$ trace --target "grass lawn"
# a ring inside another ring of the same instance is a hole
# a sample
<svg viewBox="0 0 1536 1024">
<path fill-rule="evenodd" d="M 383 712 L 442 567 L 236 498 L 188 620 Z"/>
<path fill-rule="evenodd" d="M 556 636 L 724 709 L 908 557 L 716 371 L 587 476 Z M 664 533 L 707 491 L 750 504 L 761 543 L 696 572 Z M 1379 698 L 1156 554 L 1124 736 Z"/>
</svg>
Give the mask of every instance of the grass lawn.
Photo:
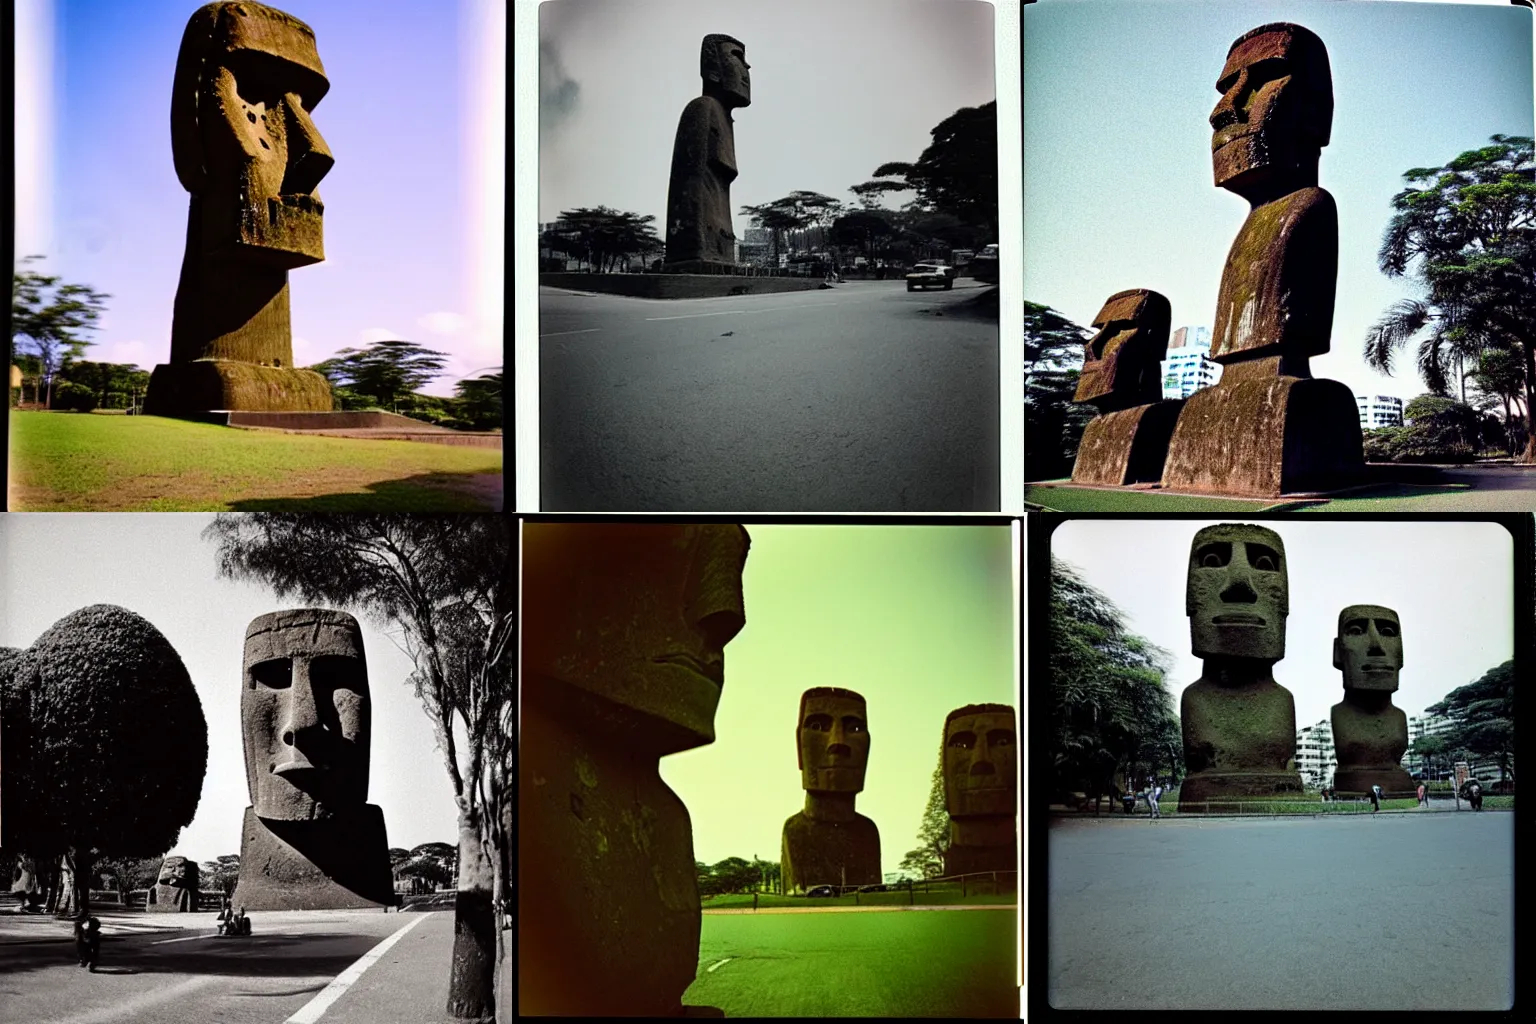
<svg viewBox="0 0 1536 1024">
<path fill-rule="evenodd" d="M 1064 512 L 1224 512 L 1238 513 L 1265 509 L 1277 502 L 1265 499 L 1247 500 L 1176 495 L 1142 491 L 1117 491 L 1059 486 L 1048 487 L 1026 484 L 1025 498 L 1027 502 Z"/>
<path fill-rule="evenodd" d="M 923 891 L 921 886 L 916 887 L 910 898 L 905 889 L 881 893 L 848 894 L 842 897 L 811 898 L 764 893 L 758 895 L 758 907 L 763 909 L 786 907 L 796 908 L 837 906 L 885 906 L 1012 905 L 1017 903 L 1017 895 L 1014 891 L 990 892 L 991 882 L 987 882 L 968 887 L 964 894 L 957 882 L 953 889 Z M 702 901 L 702 910 L 753 908 L 753 894 L 727 894 L 718 896 L 705 897 Z M 985 890 L 977 893 L 976 887 Z"/>
<path fill-rule="evenodd" d="M 159 417 L 32 412 L 11 415 L 10 511 L 489 511 L 500 486 L 501 450 L 403 441 L 379 441 L 242 430 Z"/>
<path fill-rule="evenodd" d="M 1007 910 L 935 911 L 834 914 L 710 915 L 702 919 L 698 976 L 683 997 L 685 1005 L 719 1007 L 727 1016 L 1018 1017 L 1017 914 Z"/>
</svg>

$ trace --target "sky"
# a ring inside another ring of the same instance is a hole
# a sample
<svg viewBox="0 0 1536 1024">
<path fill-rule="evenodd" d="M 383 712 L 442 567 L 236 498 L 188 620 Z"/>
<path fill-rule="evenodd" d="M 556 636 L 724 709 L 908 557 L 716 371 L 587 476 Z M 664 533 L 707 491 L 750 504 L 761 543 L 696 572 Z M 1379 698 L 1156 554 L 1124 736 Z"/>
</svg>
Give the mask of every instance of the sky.
<svg viewBox="0 0 1536 1024">
<path fill-rule="evenodd" d="M 774 3 L 721 4 L 704 0 L 556 0 L 539 6 L 539 222 L 554 221 L 562 210 L 603 205 L 653 216 L 663 226 L 672 149 L 681 111 L 703 89 L 698 71 L 701 39 L 717 32 L 743 40 L 751 73 L 752 104 L 734 112 L 738 177 L 732 187 L 732 207 L 762 204 L 802 188 L 853 203 L 848 187 L 871 179 L 877 166 L 890 161 L 915 161 L 931 141 L 931 128 L 961 107 L 979 106 L 995 99 L 993 7 L 980 0 L 784 0 Z M 736 234 L 743 237 L 750 222 L 737 214 Z M 897 192 L 885 201 L 896 206 L 913 195 Z"/>
<path fill-rule="evenodd" d="M 661 759 L 661 776 L 689 807 L 696 859 L 712 864 L 731 856 L 779 861 L 783 822 L 805 806 L 794 736 L 801 693 L 814 686 L 840 686 L 865 696 L 871 745 L 865 786 L 855 808 L 879 827 L 882 873 L 894 873 L 905 854 L 915 847 L 948 712 L 969 703 L 1005 703 L 1018 709 L 1014 645 L 1017 615 L 1012 594 L 1016 560 L 1009 526 L 747 526 L 752 541 L 743 578 L 746 625 L 725 650 L 725 683 L 715 720 L 716 742 Z"/>
<path fill-rule="evenodd" d="M 1414 294 L 1412 286 L 1377 270 L 1376 254 L 1406 169 L 1441 166 L 1462 152 L 1486 144 L 1491 134 L 1533 135 L 1532 11 L 1511 5 L 1243 0 L 1236 2 L 1045 0 L 1024 8 L 1024 298 L 1054 307 L 1079 324 L 1088 325 L 1108 295 L 1125 288 L 1148 287 L 1171 300 L 1174 326 L 1211 325 L 1225 256 L 1249 209 L 1245 200 L 1212 184 L 1209 115 L 1218 98 L 1214 85 L 1231 42 L 1248 29 L 1273 21 L 1295 21 L 1317 32 L 1329 50 L 1335 103 L 1331 143 L 1321 152 L 1320 185 L 1334 195 L 1339 212 L 1339 271 L 1331 352 L 1311 360 L 1313 375 L 1341 380 L 1359 394 L 1413 397 L 1424 392 L 1410 347 L 1391 378 L 1366 367 L 1361 354 L 1368 328 L 1395 300 Z"/>
<path fill-rule="evenodd" d="M 217 578 L 214 543 L 199 536 L 214 516 L 189 513 L 41 513 L 0 516 L 0 647 L 25 648 L 55 622 L 76 609 L 96 604 L 115 604 L 142 615 L 163 634 L 182 659 L 197 691 L 208 729 L 209 761 L 196 814 L 171 851 L 202 863 L 240 850 L 244 808 L 250 805 L 244 766 L 240 706 L 244 634 L 252 619 L 267 612 L 305 606 L 296 599 L 277 601 L 265 587 Z M 389 846 L 409 849 L 426 842 L 457 843 L 457 815 L 451 785 L 428 718 L 407 680 L 413 669 L 409 659 L 377 623 L 361 618 L 372 706 L 369 802 L 382 807 Z"/>
<path fill-rule="evenodd" d="M 1380 521 L 1312 523 L 1266 521 L 1262 523 L 1280 535 L 1289 567 L 1289 600 L 1284 659 L 1274 665 L 1274 679 L 1294 695 L 1297 728 L 1328 719 L 1330 708 L 1343 699 L 1342 673 L 1331 665 L 1339 611 L 1351 604 L 1377 604 L 1399 612 L 1404 659 L 1393 704 L 1411 716 L 1514 656 L 1513 546 L 1508 531 L 1494 523 Z M 1173 653 L 1173 665 L 1165 680 L 1177 708 L 1182 691 L 1201 676 L 1202 662 L 1192 655 L 1184 599 L 1191 540 L 1198 530 L 1221 520 L 1078 520 L 1065 523 L 1052 535 L 1051 554 L 1079 569 L 1082 577 L 1124 611 L 1126 628 Z"/>
<path fill-rule="evenodd" d="M 423 390 L 451 396 L 455 380 L 502 364 L 505 171 L 505 6 L 492 0 L 426 3 L 397 0 L 287 0 L 278 6 L 311 25 L 332 88 L 312 113 L 337 162 L 318 188 L 326 206 L 325 262 L 290 272 L 294 359 L 308 366 L 343 349 L 400 337 L 450 355 L 442 376 Z M 17 256 L 44 254 L 39 270 L 112 295 L 86 358 L 150 368 L 168 359 L 171 315 L 184 245 L 189 200 L 172 167 L 169 121 L 171 79 L 183 31 L 195 4 L 182 0 L 17 0 Z"/>
</svg>

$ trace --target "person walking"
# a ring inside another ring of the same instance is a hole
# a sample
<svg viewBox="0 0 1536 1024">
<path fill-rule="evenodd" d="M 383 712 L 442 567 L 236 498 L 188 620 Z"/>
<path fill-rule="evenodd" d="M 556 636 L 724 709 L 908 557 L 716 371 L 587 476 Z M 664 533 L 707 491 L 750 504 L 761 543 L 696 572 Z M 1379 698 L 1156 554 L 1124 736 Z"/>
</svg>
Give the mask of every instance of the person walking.
<svg viewBox="0 0 1536 1024">
<path fill-rule="evenodd" d="M 1427 807 L 1426 785 L 1421 781 L 1417 789 L 1417 795 L 1419 806 L 1423 807 Z"/>
<path fill-rule="evenodd" d="M 1151 813 L 1151 818 L 1156 819 L 1160 818 L 1159 801 L 1162 791 L 1162 787 L 1158 784 L 1149 785 L 1148 794 L 1148 802 Z"/>
<path fill-rule="evenodd" d="M 76 917 L 74 929 L 76 944 L 76 950 L 79 966 L 88 968 L 94 974 L 99 955 L 101 922 L 97 918 L 88 915 L 84 910 Z"/>
<path fill-rule="evenodd" d="M 1373 807 L 1373 813 L 1379 812 L 1382 793 L 1382 788 L 1378 785 L 1372 785 L 1370 788 L 1370 796 Z"/>
</svg>

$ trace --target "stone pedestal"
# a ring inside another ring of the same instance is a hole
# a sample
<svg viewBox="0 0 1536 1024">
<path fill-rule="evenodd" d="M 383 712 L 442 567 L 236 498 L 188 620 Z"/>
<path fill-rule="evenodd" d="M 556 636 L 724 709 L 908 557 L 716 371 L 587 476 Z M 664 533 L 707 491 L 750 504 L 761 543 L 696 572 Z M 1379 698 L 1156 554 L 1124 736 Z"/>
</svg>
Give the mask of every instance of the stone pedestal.
<svg viewBox="0 0 1536 1024">
<path fill-rule="evenodd" d="M 1073 483 L 1111 485 L 1123 485 L 1156 482 L 1162 478 L 1169 442 L 1185 400 L 1166 400 L 1100 415 L 1087 424 L 1080 442 L 1072 474 Z"/>
<path fill-rule="evenodd" d="M 249 806 L 244 817 L 239 878 L 232 897 L 233 905 L 251 911 L 367 908 L 394 904 L 393 882 L 382 810 L 376 805 L 363 805 L 358 811 L 331 818 L 308 821 L 282 821 L 259 818 Z"/>
<path fill-rule="evenodd" d="M 944 855 L 944 871 L 946 875 L 955 875 L 989 871 L 1004 872 L 1018 872 L 1017 848 L 1015 844 L 983 846 L 951 845 Z"/>
<path fill-rule="evenodd" d="M 1181 813 L 1202 808 L 1186 808 L 1185 804 L 1214 800 L 1256 799 L 1304 792 L 1302 780 L 1292 766 L 1295 741 L 1294 699 L 1290 692 L 1271 679 L 1259 679 L 1239 685 L 1220 685 L 1203 678 L 1185 689 L 1180 703 L 1186 764 L 1190 772 L 1180 786 L 1179 807 Z"/>
<path fill-rule="evenodd" d="M 1179 813 L 1197 813 L 1202 809 L 1186 807 L 1187 803 L 1275 798 L 1302 794 L 1305 790 L 1298 772 L 1204 772 L 1189 776 L 1181 783 L 1179 797 Z"/>
<path fill-rule="evenodd" d="M 1417 784 L 1401 765 L 1400 760 L 1408 746 L 1406 713 L 1388 703 L 1378 711 L 1357 707 L 1347 699 L 1331 709 L 1330 722 L 1338 764 L 1333 779 L 1333 787 L 1342 794 L 1368 794 L 1372 785 L 1380 785 L 1386 794 L 1399 796 L 1416 791 Z"/>
<path fill-rule="evenodd" d="M 156 365 L 145 396 L 144 412 L 148 415 L 174 416 L 218 410 L 330 412 L 333 404 L 329 382 L 314 370 L 268 366 L 230 360 L 200 359 L 188 362 Z"/>
<path fill-rule="evenodd" d="M 1339 381 L 1279 376 L 1221 382 L 1199 391 L 1186 400 L 1169 443 L 1161 482 L 1167 490 L 1269 497 L 1291 493 L 1332 490 L 1358 483 L 1364 470 L 1359 414 L 1352 391 Z"/>
<path fill-rule="evenodd" d="M 1373 785 L 1380 785 L 1388 798 L 1415 795 L 1418 783 L 1401 767 L 1369 769 L 1337 769 L 1333 779 L 1333 788 L 1341 795 L 1368 795 Z"/>
<path fill-rule="evenodd" d="M 786 892 L 803 892 L 817 885 L 867 885 L 881 882 L 878 828 L 871 819 L 858 814 L 851 821 L 830 821 L 809 819 L 802 811 L 786 820 L 781 840 L 781 870 Z"/>
<path fill-rule="evenodd" d="M 153 913 L 193 912 L 197 910 L 197 893 L 178 886 L 156 885 L 151 892 L 151 898 L 147 900 L 146 911 Z"/>
</svg>

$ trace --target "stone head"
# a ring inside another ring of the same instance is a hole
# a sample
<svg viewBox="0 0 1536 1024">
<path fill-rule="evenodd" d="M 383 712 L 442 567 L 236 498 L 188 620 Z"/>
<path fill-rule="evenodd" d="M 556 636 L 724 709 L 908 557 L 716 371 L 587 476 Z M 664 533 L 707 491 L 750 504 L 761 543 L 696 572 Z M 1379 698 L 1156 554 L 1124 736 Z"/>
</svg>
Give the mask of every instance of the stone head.
<svg viewBox="0 0 1536 1024">
<path fill-rule="evenodd" d="M 184 33 L 175 68 L 171 120 L 174 163 L 181 183 L 203 205 L 202 238 L 190 240 L 205 255 L 226 254 L 289 269 L 323 260 L 321 220 L 324 212 L 315 188 L 335 162 L 310 115 L 329 87 L 310 26 L 279 10 L 244 0 L 207 4 L 193 14 Z M 284 231 L 273 231 L 281 216 Z"/>
<path fill-rule="evenodd" d="M 1017 741 L 1014 708 L 1003 704 L 974 704 L 955 709 L 946 717 L 943 762 L 946 808 L 952 818 L 979 816 L 1012 815 L 1017 814 Z"/>
<path fill-rule="evenodd" d="M 706 94 L 716 96 L 727 108 L 748 107 L 751 103 L 749 65 L 746 60 L 744 44 L 729 35 L 709 34 L 702 39 L 700 71 Z"/>
<path fill-rule="evenodd" d="M 523 681 L 525 697 L 558 699 L 575 730 L 623 734 L 623 743 L 660 755 L 714 742 L 714 716 L 724 683 L 724 648 L 745 624 L 742 577 L 750 541 L 746 531 L 735 524 L 529 523 L 524 525 Z"/>
<path fill-rule="evenodd" d="M 814 687 L 802 693 L 796 733 L 798 764 L 802 773 L 802 787 L 808 791 L 854 793 L 862 791 L 868 762 L 870 743 L 865 699 L 857 692 L 837 687 Z"/>
<path fill-rule="evenodd" d="M 198 865 L 184 856 L 177 855 L 164 858 L 158 877 L 158 885 L 193 889 L 197 889 L 199 877 Z"/>
<path fill-rule="evenodd" d="M 1215 86 L 1222 96 L 1210 116 L 1215 185 L 1245 196 L 1268 189 L 1273 182 L 1295 180 L 1295 187 L 1316 184 L 1316 167 L 1321 148 L 1329 143 L 1333 105 L 1330 65 L 1326 48 L 1319 37 L 1303 26 L 1275 22 L 1249 31 L 1234 42 Z"/>
<path fill-rule="evenodd" d="M 1109 297 L 1092 323 L 1098 332 L 1084 344 L 1084 363 L 1074 401 L 1080 403 L 1092 403 L 1102 413 L 1158 401 L 1161 397 L 1161 363 L 1166 355 L 1172 307 L 1165 295 L 1145 289 L 1134 289 L 1119 292 Z"/>
<path fill-rule="evenodd" d="M 1274 531 L 1257 525 L 1223 524 L 1200 529 L 1192 541 L 1187 577 L 1186 614 L 1191 618 L 1192 652 L 1198 657 L 1245 657 L 1274 661 L 1284 657 L 1285 621 L 1288 614 L 1288 570 L 1281 538 Z"/>
<path fill-rule="evenodd" d="M 326 609 L 303 609 L 273 612 L 253 619 L 246 633 L 241 707 L 249 793 L 256 814 L 262 818 L 293 821 L 331 817 L 336 812 L 359 809 L 367 800 L 371 726 L 371 704 L 362 634 L 355 618 L 344 612 Z"/>
<path fill-rule="evenodd" d="M 1343 671 L 1344 688 L 1390 692 L 1398 689 L 1400 671 L 1403 661 L 1400 620 L 1396 612 L 1383 606 L 1367 605 L 1353 605 L 1343 609 L 1339 614 L 1338 633 L 1333 646 L 1333 666 Z"/>
</svg>

